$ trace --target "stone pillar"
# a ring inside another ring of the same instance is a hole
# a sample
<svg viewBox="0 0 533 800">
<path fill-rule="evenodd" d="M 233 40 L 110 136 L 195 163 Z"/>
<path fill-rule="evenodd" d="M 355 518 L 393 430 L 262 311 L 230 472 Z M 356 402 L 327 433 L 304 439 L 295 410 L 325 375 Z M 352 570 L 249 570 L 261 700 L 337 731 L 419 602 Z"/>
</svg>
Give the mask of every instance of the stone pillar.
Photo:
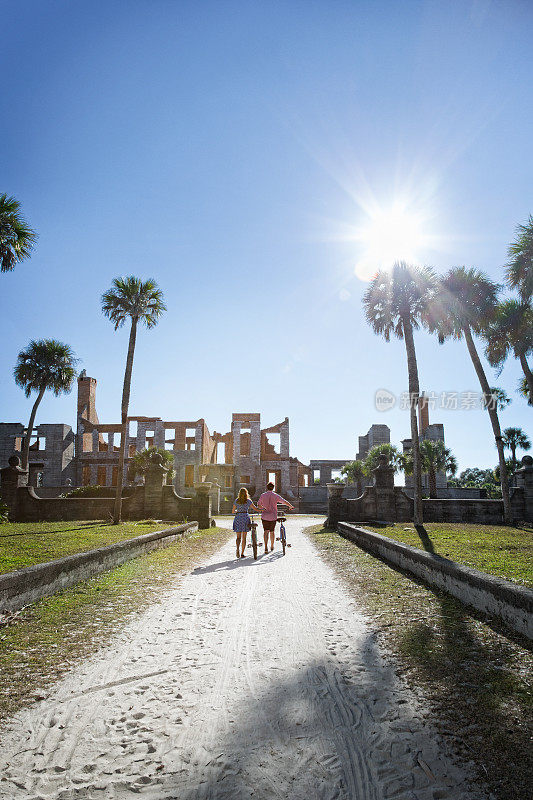
<svg viewBox="0 0 533 800">
<path fill-rule="evenodd" d="M 260 420 L 250 420 L 250 459 L 257 463 L 261 461 L 261 435 Z"/>
<path fill-rule="evenodd" d="M 328 496 L 328 517 L 326 521 L 326 527 L 335 528 L 338 522 L 346 518 L 346 501 L 342 496 L 345 488 L 344 484 L 330 483 L 327 484 Z"/>
<path fill-rule="evenodd" d="M 194 516 L 200 529 L 202 529 L 210 527 L 212 514 L 211 509 L 211 496 L 210 496 L 212 484 L 208 480 L 195 485 L 196 492 L 196 496 L 194 500 Z"/>
<path fill-rule="evenodd" d="M 282 458 L 289 458 L 290 450 L 289 425 L 289 421 L 286 416 L 285 420 L 280 429 L 280 454 Z"/>
<path fill-rule="evenodd" d="M 240 458 L 241 429 L 241 422 L 232 422 L 233 448 L 233 464 L 238 465 Z"/>
<path fill-rule="evenodd" d="M 165 482 L 168 468 L 164 466 L 163 458 L 160 454 L 154 453 L 151 457 L 151 462 L 145 474 L 144 497 L 144 512 L 148 518 L 162 518 L 162 506 L 163 486 Z"/>
<path fill-rule="evenodd" d="M 320 465 L 320 485 L 327 485 L 331 482 L 332 478 L 332 471 L 331 467 Z"/>
<path fill-rule="evenodd" d="M 0 498 L 3 503 L 7 505 L 10 519 L 16 519 L 17 505 L 17 491 L 19 487 L 27 486 L 28 480 L 28 470 L 23 470 L 20 466 L 20 458 L 17 456 L 11 456 L 8 460 L 8 466 L 0 470 Z"/>
<path fill-rule="evenodd" d="M 373 471 L 373 480 L 376 493 L 376 515 L 378 520 L 392 521 L 396 517 L 394 486 L 394 468 L 389 465 L 388 456 L 385 454 L 380 454 L 378 466 Z"/>
<path fill-rule="evenodd" d="M 523 489 L 524 497 L 524 506 L 525 520 L 529 522 L 533 522 L 533 458 L 527 455 L 522 458 L 522 467 L 515 472 L 516 486 Z"/>
<path fill-rule="evenodd" d="M 92 451 L 94 452 L 98 452 L 99 450 L 99 434 L 97 429 L 93 429 L 92 434 Z"/>
<path fill-rule="evenodd" d="M 220 514 L 220 496 L 221 488 L 219 483 L 214 479 L 211 484 L 211 489 L 209 493 L 211 500 L 211 514 Z"/>
</svg>

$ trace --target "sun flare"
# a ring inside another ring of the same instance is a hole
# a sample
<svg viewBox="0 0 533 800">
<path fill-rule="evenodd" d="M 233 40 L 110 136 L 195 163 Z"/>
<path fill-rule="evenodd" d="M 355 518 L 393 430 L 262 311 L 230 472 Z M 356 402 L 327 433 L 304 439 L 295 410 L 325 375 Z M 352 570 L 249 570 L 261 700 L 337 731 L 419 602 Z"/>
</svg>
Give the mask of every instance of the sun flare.
<svg viewBox="0 0 533 800">
<path fill-rule="evenodd" d="M 370 216 L 367 224 L 358 231 L 356 238 L 362 245 L 362 254 L 355 267 L 356 275 L 363 280 L 368 280 L 380 269 L 390 269 L 395 261 L 416 262 L 426 242 L 426 238 L 422 229 L 422 219 L 420 215 L 407 211 L 400 204 L 388 209 L 379 209 Z"/>
</svg>

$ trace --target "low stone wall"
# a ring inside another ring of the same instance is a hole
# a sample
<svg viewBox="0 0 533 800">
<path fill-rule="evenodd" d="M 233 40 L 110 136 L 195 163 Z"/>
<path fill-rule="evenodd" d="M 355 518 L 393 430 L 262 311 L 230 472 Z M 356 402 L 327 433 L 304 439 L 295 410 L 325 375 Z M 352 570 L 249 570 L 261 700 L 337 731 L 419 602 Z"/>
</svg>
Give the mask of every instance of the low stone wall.
<svg viewBox="0 0 533 800">
<path fill-rule="evenodd" d="M 120 565 L 131 559 L 160 548 L 168 546 L 187 533 L 198 530 L 198 525 L 196 521 L 159 531 L 146 534 L 105 547 L 96 549 L 4 574 L 0 576 L 0 612 L 13 611 L 69 587 L 78 582 Z"/>
<path fill-rule="evenodd" d="M 490 616 L 495 616 L 513 630 L 528 638 L 533 640 L 533 591 L 502 579 L 493 577 L 477 570 L 465 567 L 441 556 L 423 551 L 368 530 L 346 522 L 340 522 L 336 528 L 340 534 L 373 555 L 379 556 L 387 563 L 419 578 L 429 585 L 442 589 L 458 599 L 466 605 L 474 608 Z"/>
</svg>

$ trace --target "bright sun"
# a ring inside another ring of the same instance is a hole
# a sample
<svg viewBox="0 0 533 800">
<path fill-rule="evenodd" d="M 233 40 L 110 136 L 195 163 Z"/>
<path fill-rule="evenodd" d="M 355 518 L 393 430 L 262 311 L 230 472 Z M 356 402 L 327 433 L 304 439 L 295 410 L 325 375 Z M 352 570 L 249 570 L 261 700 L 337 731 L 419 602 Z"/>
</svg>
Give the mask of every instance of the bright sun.
<svg viewBox="0 0 533 800">
<path fill-rule="evenodd" d="M 356 275 L 363 280 L 368 280 L 375 274 L 378 269 L 390 269 L 395 261 L 416 262 L 420 251 L 425 244 L 425 237 L 422 231 L 421 217 L 413 213 L 409 213 L 402 207 L 398 205 L 386 210 L 377 210 L 370 216 L 368 224 L 358 231 L 356 238 L 361 244 L 363 249 L 361 256 L 355 268 Z"/>
</svg>

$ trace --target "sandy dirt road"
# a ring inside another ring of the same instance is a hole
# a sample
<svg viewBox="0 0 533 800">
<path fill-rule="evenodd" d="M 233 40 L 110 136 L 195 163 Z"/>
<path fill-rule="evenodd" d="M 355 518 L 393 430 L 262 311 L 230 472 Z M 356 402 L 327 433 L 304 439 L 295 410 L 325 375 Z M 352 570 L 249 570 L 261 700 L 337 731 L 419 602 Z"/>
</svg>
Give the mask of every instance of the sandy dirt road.
<svg viewBox="0 0 533 800">
<path fill-rule="evenodd" d="M 359 612 L 352 598 L 301 530 L 317 520 L 295 518 L 287 524 L 292 547 L 284 558 L 278 549 L 257 559 L 235 560 L 233 541 L 175 585 L 163 600 L 130 624 L 108 649 L 102 650 L 63 680 L 47 698 L 18 714 L 2 733 L 0 798 L 8 800 L 95 798 L 126 800 L 139 796 L 153 800 L 242 800 L 389 800 L 480 800 L 484 794 L 469 786 L 467 773 L 452 761 L 421 710 L 379 655 L 374 632 Z"/>
</svg>

